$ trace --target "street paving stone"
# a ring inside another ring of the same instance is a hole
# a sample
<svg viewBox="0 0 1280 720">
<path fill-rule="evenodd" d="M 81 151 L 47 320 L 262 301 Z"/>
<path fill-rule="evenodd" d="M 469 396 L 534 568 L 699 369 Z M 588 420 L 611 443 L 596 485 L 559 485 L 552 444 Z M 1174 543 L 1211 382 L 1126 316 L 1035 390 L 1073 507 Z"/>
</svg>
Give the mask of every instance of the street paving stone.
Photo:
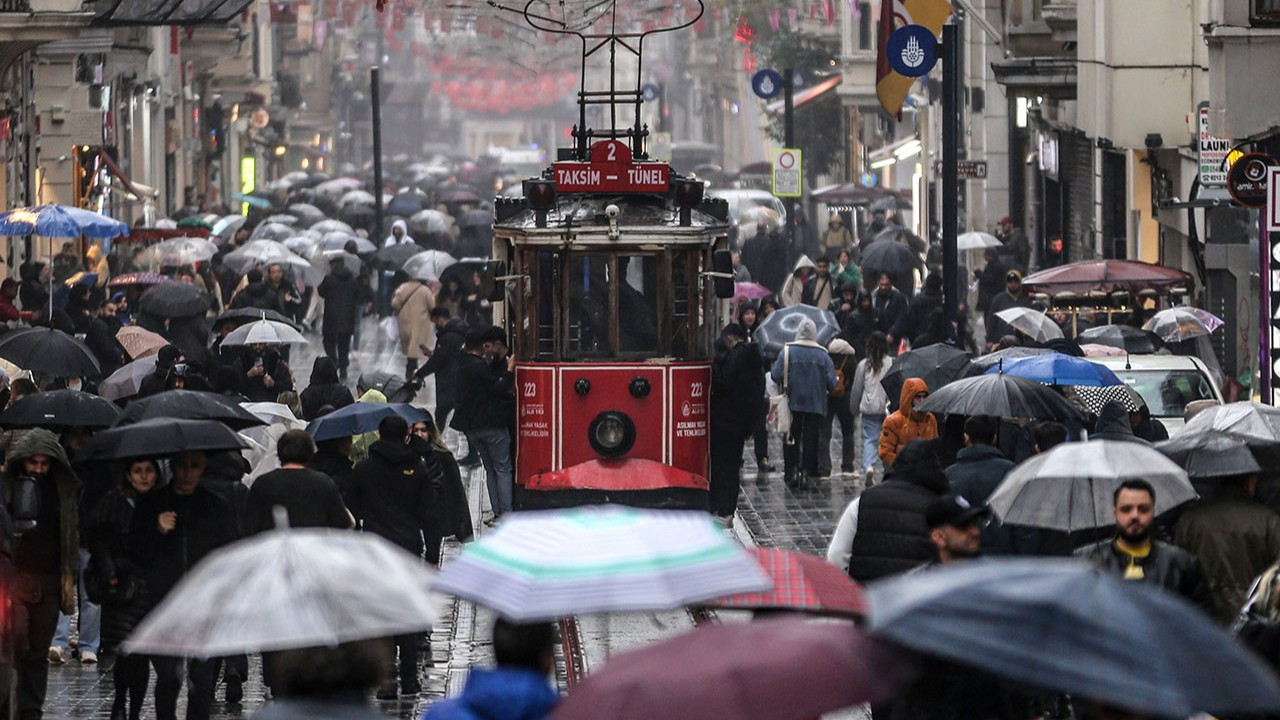
<svg viewBox="0 0 1280 720">
<path fill-rule="evenodd" d="M 863 490 L 862 474 L 835 474 L 798 489 L 787 488 L 782 481 L 780 440 L 772 437 L 769 456 L 778 470 L 768 473 L 757 472 L 750 444 L 745 452 L 736 533 L 761 547 L 775 547 L 823 555 L 842 510 Z M 469 602 L 452 600 L 444 606 L 442 621 L 431 634 L 431 664 L 421 668 L 423 692 L 415 697 L 375 703 L 387 717 L 417 718 L 431 702 L 460 693 L 470 666 L 493 664 L 490 631 L 493 615 Z M 109 719 L 113 695 L 110 658 L 97 665 L 82 665 L 75 659 L 51 669 L 45 718 Z M 584 623 L 584 634 L 592 644 L 605 643 L 603 655 L 664 636 L 679 628 L 676 614 L 640 616 Z M 394 343 L 387 343 L 372 320 L 366 318 L 359 347 L 353 349 L 349 381 L 352 387 L 362 371 L 377 370 L 403 372 L 404 361 Z M 212 720 L 238 720 L 248 717 L 267 700 L 258 657 L 250 657 L 250 676 L 244 687 L 244 698 L 238 705 L 222 702 L 224 687 L 218 688 Z M 486 529 L 480 520 L 489 513 L 482 469 L 463 469 L 478 535 Z M 315 355 L 321 351 L 318 337 L 312 335 L 312 344 L 294 351 L 291 367 L 299 389 L 306 384 Z M 433 387 L 430 381 L 416 400 L 433 408 Z M 445 564 L 458 549 L 457 542 L 447 541 L 442 560 Z M 840 434 L 835 432 L 830 450 L 839 461 Z M 557 648 L 557 674 L 563 688 L 564 662 Z M 446 438 L 456 451 L 463 441 L 451 430 Z M 142 717 L 155 718 L 150 695 Z M 185 694 L 179 700 L 179 717 L 185 716 Z M 865 717 L 861 711 L 841 717 Z"/>
</svg>

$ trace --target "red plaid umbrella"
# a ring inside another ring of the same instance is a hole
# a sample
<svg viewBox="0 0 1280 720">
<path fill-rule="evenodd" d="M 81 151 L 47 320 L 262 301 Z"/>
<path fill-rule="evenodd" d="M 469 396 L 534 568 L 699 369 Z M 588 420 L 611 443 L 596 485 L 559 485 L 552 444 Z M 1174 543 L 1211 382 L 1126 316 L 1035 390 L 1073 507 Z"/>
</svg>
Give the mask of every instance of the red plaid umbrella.
<svg viewBox="0 0 1280 720">
<path fill-rule="evenodd" d="M 846 616 L 863 617 L 869 608 L 861 586 L 825 559 L 803 553 L 769 548 L 757 548 L 748 550 L 773 579 L 775 588 L 766 592 L 736 594 L 719 598 L 710 605 L 727 608 L 780 609 Z"/>
</svg>

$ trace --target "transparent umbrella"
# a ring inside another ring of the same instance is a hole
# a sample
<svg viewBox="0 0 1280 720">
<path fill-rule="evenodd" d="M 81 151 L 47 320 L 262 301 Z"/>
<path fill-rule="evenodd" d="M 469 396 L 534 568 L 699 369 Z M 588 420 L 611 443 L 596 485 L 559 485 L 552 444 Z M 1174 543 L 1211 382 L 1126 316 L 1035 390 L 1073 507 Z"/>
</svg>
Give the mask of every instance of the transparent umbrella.
<svg viewBox="0 0 1280 720">
<path fill-rule="evenodd" d="M 1143 325 L 1143 329 L 1154 333 L 1166 342 L 1176 342 L 1210 334 L 1224 324 L 1221 319 L 1199 308 L 1185 307 L 1178 307 L 1161 311 L 1155 314 Z"/>
<path fill-rule="evenodd" d="M 1051 339 L 1064 337 L 1062 330 L 1054 321 L 1043 313 L 1031 308 L 1021 307 L 1013 307 L 994 313 L 998 317 L 1006 322 L 1015 329 L 1023 333 L 1037 342 L 1044 342 Z"/>
<path fill-rule="evenodd" d="M 403 271 L 415 278 L 427 282 L 438 282 L 445 269 L 457 262 L 455 258 L 447 253 L 436 250 L 428 250 L 419 253 L 408 259 L 402 267 Z"/>
<path fill-rule="evenodd" d="M 329 529 L 287 529 L 264 533 L 215 552 L 198 564 L 140 624 L 123 646 L 130 653 L 203 658 L 286 649 L 337 645 L 344 642 L 425 631 L 440 617 L 431 591 L 432 571 L 417 557 L 372 534 Z"/>
<path fill-rule="evenodd" d="M 265 344 L 269 345 L 290 344 L 308 344 L 306 338 L 291 326 L 284 323 L 268 320 L 260 320 L 239 327 L 228 334 L 222 342 L 222 346 Z"/>
</svg>

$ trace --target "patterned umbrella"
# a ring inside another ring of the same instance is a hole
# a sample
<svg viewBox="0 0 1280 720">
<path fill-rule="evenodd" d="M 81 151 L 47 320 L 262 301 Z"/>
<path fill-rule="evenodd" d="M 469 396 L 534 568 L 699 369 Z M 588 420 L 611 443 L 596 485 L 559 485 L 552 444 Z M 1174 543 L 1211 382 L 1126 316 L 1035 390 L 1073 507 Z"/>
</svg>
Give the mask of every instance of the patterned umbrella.
<svg viewBox="0 0 1280 720">
<path fill-rule="evenodd" d="M 763 591 L 774 587 L 767 574 L 703 512 L 647 510 L 611 505 L 556 511 L 521 512 L 505 518 L 493 533 L 470 545 L 441 572 L 435 589 L 480 603 L 517 622 L 545 621 L 578 614 L 669 609 L 735 593 Z"/>
<path fill-rule="evenodd" d="M 715 600 L 708 604 L 716 607 L 762 609 L 779 609 L 837 615 L 845 615 L 857 618 L 864 616 L 868 608 L 861 586 L 839 569 L 822 558 L 808 554 L 771 548 L 753 548 L 748 550 L 773 579 L 774 587 L 764 592 L 735 594 Z"/>
<path fill-rule="evenodd" d="M 1078 398 L 1091 413 L 1098 415 L 1106 404 L 1111 401 L 1121 402 L 1128 412 L 1139 412 L 1145 403 L 1139 393 L 1131 387 L 1123 383 L 1116 385 L 1094 387 L 1088 386 L 1068 386 L 1064 388 L 1064 394 Z"/>
<path fill-rule="evenodd" d="M 153 272 L 136 272 L 134 273 L 128 273 L 114 277 L 106 283 L 108 287 L 117 287 L 129 285 L 155 285 L 171 281 L 169 277 Z"/>
<path fill-rule="evenodd" d="M 813 320 L 817 329 L 816 341 L 824 347 L 840 332 L 840 326 L 833 313 L 813 306 L 802 304 L 784 308 L 771 313 L 759 327 L 755 336 L 765 357 L 771 359 L 781 353 L 784 345 L 795 341 L 797 332 L 802 322 L 806 319 Z"/>
<path fill-rule="evenodd" d="M 117 341 L 125 348 L 132 360 L 157 353 L 159 349 L 169 344 L 168 340 L 158 334 L 140 327 L 131 325 L 121 328 L 116 337 Z"/>
<path fill-rule="evenodd" d="M 1143 329 L 1154 333 L 1166 342 L 1177 342 L 1212 333 L 1224 323 L 1221 319 L 1199 308 L 1185 307 L 1177 307 L 1158 312 L 1143 325 Z"/>
</svg>

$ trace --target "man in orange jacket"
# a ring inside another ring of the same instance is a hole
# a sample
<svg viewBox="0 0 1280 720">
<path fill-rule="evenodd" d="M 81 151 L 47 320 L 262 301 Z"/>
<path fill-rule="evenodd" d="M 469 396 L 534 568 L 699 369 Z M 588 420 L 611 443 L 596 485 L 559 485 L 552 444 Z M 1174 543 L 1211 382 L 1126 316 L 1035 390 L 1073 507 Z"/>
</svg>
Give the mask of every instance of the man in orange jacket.
<svg viewBox="0 0 1280 720">
<path fill-rule="evenodd" d="M 939 436 L 936 419 L 929 413 L 916 411 L 914 407 L 928 396 L 929 388 L 922 378 L 909 378 L 903 384 L 898 409 L 884 420 L 878 453 L 887 471 L 892 465 L 902 447 L 914 439 L 931 440 Z"/>
</svg>

